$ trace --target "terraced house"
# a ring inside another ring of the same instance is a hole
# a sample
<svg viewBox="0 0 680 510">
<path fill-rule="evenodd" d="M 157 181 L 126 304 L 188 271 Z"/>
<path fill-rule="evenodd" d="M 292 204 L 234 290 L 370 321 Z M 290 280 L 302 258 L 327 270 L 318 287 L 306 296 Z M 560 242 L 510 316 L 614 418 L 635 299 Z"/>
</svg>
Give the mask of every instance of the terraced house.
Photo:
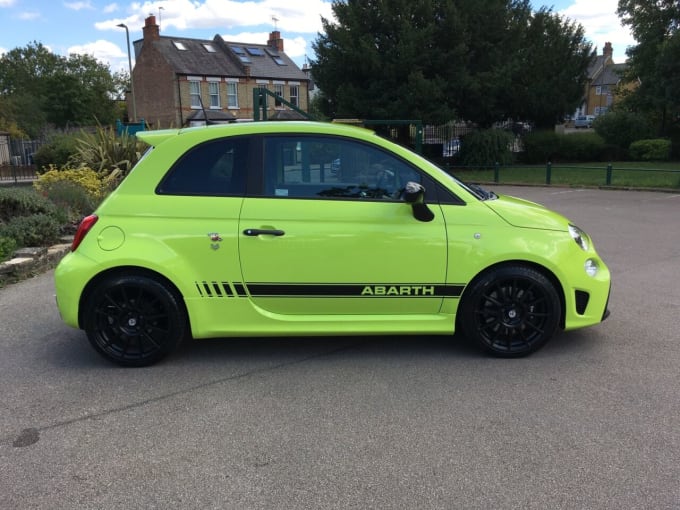
<svg viewBox="0 0 680 510">
<path fill-rule="evenodd" d="M 207 40 L 167 36 L 162 37 L 154 15 L 145 19 L 142 39 L 134 41 L 135 65 L 132 74 L 137 115 L 153 127 L 176 127 L 248 120 L 254 117 L 253 88 L 266 88 L 304 111 L 308 109 L 308 76 L 284 53 L 284 42 L 278 31 L 272 31 L 266 44 L 254 44 L 225 41 L 219 34 Z M 268 118 L 299 118 L 299 114 L 274 97 L 268 97 L 266 106 Z M 130 96 L 127 110 L 131 111 Z"/>
</svg>

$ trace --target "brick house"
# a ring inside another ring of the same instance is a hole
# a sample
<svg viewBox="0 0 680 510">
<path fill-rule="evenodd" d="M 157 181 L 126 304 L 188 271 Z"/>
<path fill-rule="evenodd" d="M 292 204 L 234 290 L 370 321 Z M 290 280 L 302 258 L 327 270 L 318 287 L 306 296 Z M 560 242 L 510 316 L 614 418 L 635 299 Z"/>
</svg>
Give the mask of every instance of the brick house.
<svg viewBox="0 0 680 510">
<path fill-rule="evenodd" d="M 577 110 L 576 115 L 590 115 L 597 116 L 605 113 L 615 104 L 618 93 L 620 93 L 622 85 L 621 80 L 621 76 L 628 64 L 615 64 L 612 58 L 613 52 L 613 48 L 610 42 L 606 42 L 602 54 L 595 57 L 588 69 L 588 79 L 582 103 L 579 109 Z M 634 83 L 625 86 L 626 88 L 635 87 Z"/>
<path fill-rule="evenodd" d="M 155 16 L 146 17 L 142 39 L 134 41 L 135 66 L 132 72 L 137 117 L 154 127 L 176 127 L 205 124 L 207 115 L 208 122 L 225 122 L 253 119 L 253 88 L 265 87 L 304 111 L 308 110 L 308 77 L 284 52 L 284 42 L 278 31 L 271 32 L 268 44 L 257 44 L 230 42 L 217 35 L 211 40 L 166 36 L 161 36 Z M 288 118 L 300 115 L 268 96 L 267 109 L 269 118 Z M 128 99 L 128 113 L 132 110 L 130 97 Z"/>
</svg>

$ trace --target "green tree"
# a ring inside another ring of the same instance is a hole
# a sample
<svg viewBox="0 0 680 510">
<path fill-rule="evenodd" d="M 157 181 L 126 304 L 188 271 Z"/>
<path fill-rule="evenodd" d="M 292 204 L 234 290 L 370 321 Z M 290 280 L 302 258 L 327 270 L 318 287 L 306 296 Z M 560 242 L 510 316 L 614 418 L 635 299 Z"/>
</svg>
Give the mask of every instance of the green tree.
<svg viewBox="0 0 680 510">
<path fill-rule="evenodd" d="M 677 121 L 680 111 L 680 3 L 675 0 L 619 0 L 617 12 L 624 25 L 629 26 L 638 44 L 629 48 L 627 52 L 629 65 L 624 77 L 625 81 L 639 83 L 636 89 L 626 97 L 625 104 L 628 108 L 646 112 L 656 122 L 658 133 L 663 136 L 668 134 L 673 123 Z"/>
<path fill-rule="evenodd" d="M 15 122 L 19 128 L 30 136 L 37 136 L 47 123 L 61 128 L 71 124 L 93 124 L 96 119 L 105 123 L 111 122 L 115 117 L 115 106 L 113 100 L 117 85 L 117 78 L 112 75 L 108 67 L 98 62 L 92 56 L 72 54 L 68 57 L 55 55 L 40 43 L 34 42 L 23 48 L 15 48 L 0 57 L 0 97 L 8 104 L 12 105 L 13 118 L 8 120 Z"/>
<path fill-rule="evenodd" d="M 312 63 L 314 78 L 329 100 L 322 105 L 330 117 L 397 118 L 417 118 L 429 123 L 444 122 L 456 117 L 487 126 L 507 117 L 533 120 L 540 125 L 549 125 L 566 113 L 573 111 L 581 98 L 588 64 L 592 56 L 592 47 L 584 40 L 583 29 L 544 9 L 534 13 L 528 0 L 425 0 L 418 2 L 407 0 L 348 0 L 333 2 L 334 21 L 322 19 L 324 30 L 313 44 L 318 59 Z"/>
</svg>

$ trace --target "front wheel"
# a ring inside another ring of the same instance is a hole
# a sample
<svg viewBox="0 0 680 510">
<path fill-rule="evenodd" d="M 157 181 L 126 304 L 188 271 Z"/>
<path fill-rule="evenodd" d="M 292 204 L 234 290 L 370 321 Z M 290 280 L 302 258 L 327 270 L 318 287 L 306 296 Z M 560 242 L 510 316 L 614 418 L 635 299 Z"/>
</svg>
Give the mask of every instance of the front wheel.
<svg viewBox="0 0 680 510">
<path fill-rule="evenodd" d="M 561 309 L 560 300 L 553 284 L 540 272 L 524 266 L 505 266 L 487 272 L 472 283 L 463 296 L 459 318 L 465 336 L 474 341 L 484 349 L 494 355 L 502 357 L 518 357 L 527 355 L 539 349 L 552 337 L 560 321 Z"/>
<path fill-rule="evenodd" d="M 164 284 L 153 278 L 137 275 L 112 277 L 100 282 L 89 296 L 84 314 L 84 328 L 90 342 L 97 352 L 110 361 L 123 366 L 145 366 L 155 363 L 177 348 L 184 336 L 187 328 L 186 314 L 178 296 Z"/>
</svg>

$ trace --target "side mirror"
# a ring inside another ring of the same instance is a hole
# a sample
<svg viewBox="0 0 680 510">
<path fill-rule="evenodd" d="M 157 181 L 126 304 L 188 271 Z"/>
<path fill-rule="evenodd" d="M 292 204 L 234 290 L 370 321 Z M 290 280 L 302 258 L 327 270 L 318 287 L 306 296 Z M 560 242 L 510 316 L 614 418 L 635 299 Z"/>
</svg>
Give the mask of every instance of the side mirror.
<svg viewBox="0 0 680 510">
<path fill-rule="evenodd" d="M 418 221 L 427 222 L 434 220 L 434 214 L 425 203 L 424 199 L 425 193 L 425 189 L 421 184 L 411 181 L 409 181 L 404 188 L 403 197 L 405 201 L 411 204 L 414 216 Z"/>
</svg>

